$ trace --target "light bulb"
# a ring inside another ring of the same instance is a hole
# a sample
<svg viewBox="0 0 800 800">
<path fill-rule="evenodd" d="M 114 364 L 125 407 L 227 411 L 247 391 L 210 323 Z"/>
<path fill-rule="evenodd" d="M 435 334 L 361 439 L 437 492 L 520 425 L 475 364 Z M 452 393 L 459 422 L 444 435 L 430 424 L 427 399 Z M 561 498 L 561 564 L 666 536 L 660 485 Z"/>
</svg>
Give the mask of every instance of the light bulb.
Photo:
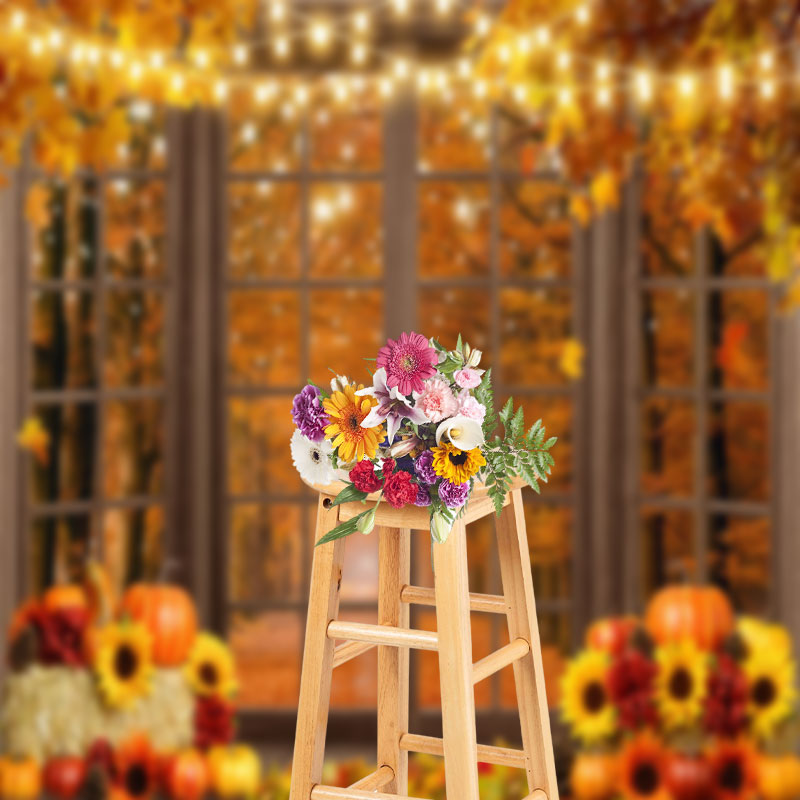
<svg viewBox="0 0 800 800">
<path fill-rule="evenodd" d="M 178 93 L 182 92 L 184 88 L 185 82 L 184 77 L 179 73 L 177 73 L 172 76 L 170 83 L 171 88 L 173 92 Z"/>
<path fill-rule="evenodd" d="M 70 51 L 70 60 L 76 64 L 80 64 L 84 60 L 85 54 L 84 47 L 80 44 L 74 44 Z"/>
<path fill-rule="evenodd" d="M 24 12 L 20 10 L 16 10 L 12 15 L 11 20 L 11 26 L 13 30 L 17 31 L 21 30 L 25 27 L 26 23 L 26 16 Z"/>
<path fill-rule="evenodd" d="M 730 100 L 734 94 L 735 78 L 733 68 L 729 65 L 723 65 L 719 68 L 718 79 L 718 84 L 720 97 L 724 100 Z"/>
<path fill-rule="evenodd" d="M 399 58 L 394 62 L 393 69 L 395 77 L 399 80 L 404 80 L 408 78 L 410 74 L 410 63 L 405 59 Z"/>
<path fill-rule="evenodd" d="M 279 23 L 285 20 L 287 15 L 287 9 L 285 4 L 280 0 L 273 0 L 270 7 L 270 19 L 275 23 Z"/>
<path fill-rule="evenodd" d="M 194 61 L 197 67 L 201 69 L 206 69 L 209 65 L 209 56 L 207 51 L 201 49 L 194 53 Z"/>
<path fill-rule="evenodd" d="M 347 84 L 343 79 L 339 78 L 334 82 L 333 87 L 334 98 L 337 102 L 342 103 L 346 101 L 349 95 L 349 90 Z"/>
<path fill-rule="evenodd" d="M 492 22 L 490 16 L 484 13 L 481 13 L 475 18 L 474 29 L 476 35 L 482 38 L 488 35 L 491 30 Z"/>
<path fill-rule="evenodd" d="M 54 30 L 50 32 L 48 39 L 51 48 L 55 49 L 59 49 L 63 46 L 64 40 L 63 34 L 58 30 Z"/>
<path fill-rule="evenodd" d="M 435 9 L 437 13 L 442 16 L 447 14 L 451 12 L 453 0 L 435 0 Z"/>
<path fill-rule="evenodd" d="M 351 61 L 356 65 L 362 65 L 366 62 L 368 54 L 367 46 L 362 42 L 356 42 L 351 49 Z"/>
<path fill-rule="evenodd" d="M 582 25 L 588 24 L 590 17 L 590 13 L 589 9 L 587 5 L 582 5 L 577 8 L 575 13 L 577 22 Z"/>
<path fill-rule="evenodd" d="M 263 83 L 256 86 L 255 97 L 258 104 L 264 104 L 275 95 L 275 86 L 271 83 Z"/>
<path fill-rule="evenodd" d="M 425 91 L 429 89 L 431 84 L 431 76 L 430 72 L 426 69 L 422 69 L 418 72 L 417 79 L 417 86 L 420 91 Z"/>
<path fill-rule="evenodd" d="M 760 94 L 763 100 L 769 100 L 773 98 L 775 94 L 775 82 L 771 79 L 765 79 L 760 82 Z"/>
<path fill-rule="evenodd" d="M 391 78 L 385 76 L 380 78 L 378 85 L 380 94 L 385 100 L 391 97 L 394 91 L 394 84 Z"/>
<path fill-rule="evenodd" d="M 545 26 L 540 26 L 536 32 L 536 38 L 539 45 L 544 47 L 548 45 L 550 41 L 551 36 L 549 28 Z"/>
<path fill-rule="evenodd" d="M 521 34 L 516 41 L 516 48 L 518 53 L 523 56 L 528 55 L 532 49 L 531 37 L 525 34 Z"/>
<path fill-rule="evenodd" d="M 44 44 L 40 37 L 32 37 L 29 41 L 29 50 L 33 56 L 37 56 L 41 55 L 44 49 Z"/>
<path fill-rule="evenodd" d="M 273 42 L 273 51 L 276 58 L 283 60 L 289 56 L 291 49 L 290 41 L 287 36 L 278 36 Z"/>
<path fill-rule="evenodd" d="M 526 101 L 527 93 L 525 88 L 522 84 L 518 84 L 513 87 L 512 93 L 514 99 L 517 104 L 522 104 Z"/>
<path fill-rule="evenodd" d="M 458 62 L 457 67 L 459 77 L 464 79 L 469 78 L 472 72 L 471 65 L 469 59 L 465 58 L 461 58 Z"/>
<path fill-rule="evenodd" d="M 611 74 L 611 69 L 609 64 L 605 62 L 600 62 L 596 67 L 595 73 L 597 81 L 607 81 Z"/>
<path fill-rule="evenodd" d="M 511 50 L 507 44 L 502 44 L 498 49 L 498 57 L 501 62 L 505 64 L 509 63 L 511 59 Z"/>
<path fill-rule="evenodd" d="M 364 10 L 356 12 L 353 16 L 353 28 L 358 33 L 364 34 L 369 30 L 370 24 L 370 18 L 368 12 Z"/>
<path fill-rule="evenodd" d="M 159 52 L 153 52 L 150 57 L 150 64 L 153 69 L 159 69 L 163 68 L 164 64 L 164 55 Z"/>
<path fill-rule="evenodd" d="M 652 80 L 650 75 L 646 70 L 641 70 L 635 74 L 635 81 L 637 96 L 642 103 L 649 103 L 652 98 Z"/>
<path fill-rule="evenodd" d="M 122 67 L 124 62 L 124 54 L 119 50 L 116 49 L 111 52 L 110 61 L 113 67 L 118 68 Z"/>
<path fill-rule="evenodd" d="M 233 52 L 233 59 L 236 64 L 240 66 L 245 65 L 248 60 L 248 50 L 246 46 L 241 44 L 234 47 Z"/>
<path fill-rule="evenodd" d="M 226 99 L 228 95 L 229 88 L 227 82 L 223 79 L 218 79 L 215 84 L 214 91 L 215 97 L 217 101 L 222 101 Z"/>
<path fill-rule="evenodd" d="M 558 97 L 559 103 L 562 105 L 567 105 L 571 104 L 572 100 L 572 90 L 568 87 L 563 87 L 559 90 Z"/>
<path fill-rule="evenodd" d="M 690 75 L 686 74 L 679 77 L 678 84 L 678 88 L 680 93 L 683 97 L 688 99 L 693 95 L 695 88 L 695 83 L 694 78 Z"/>
<path fill-rule="evenodd" d="M 393 11 L 398 17 L 404 17 L 409 13 L 410 9 L 410 0 L 391 0 L 391 3 Z"/>
<path fill-rule="evenodd" d="M 252 143 L 256 140 L 257 136 L 257 130 L 256 126 L 252 123 L 248 123 L 242 128 L 241 137 L 244 142 L 248 143 Z"/>
<path fill-rule="evenodd" d="M 473 89 L 474 93 L 477 98 L 482 99 L 486 97 L 488 93 L 488 85 L 487 81 L 483 79 L 480 79 L 474 82 Z"/>
<path fill-rule="evenodd" d="M 760 54 L 759 59 L 759 64 L 761 69 L 765 71 L 771 70 L 774 66 L 774 52 L 767 50 Z"/>
<path fill-rule="evenodd" d="M 294 92 L 294 96 L 296 101 L 298 105 L 303 106 L 307 104 L 309 100 L 309 91 L 306 86 L 301 84 L 296 87 Z"/>
<path fill-rule="evenodd" d="M 609 106 L 611 102 L 611 89 L 607 86 L 602 86 L 598 88 L 596 97 L 598 105 L 605 107 Z"/>
<path fill-rule="evenodd" d="M 328 48 L 331 42 L 333 33 L 330 24 L 325 20 L 317 20 L 311 23 L 309 30 L 309 37 L 312 47 L 319 51 L 322 51 Z"/>
<path fill-rule="evenodd" d="M 133 82 L 137 82 L 142 78 L 143 68 L 141 63 L 137 61 L 130 63 L 129 72 L 129 76 Z"/>
<path fill-rule="evenodd" d="M 571 63 L 572 59 L 571 53 L 567 51 L 562 51 L 558 53 L 557 62 L 557 66 L 560 70 L 564 70 L 568 69 Z"/>
<path fill-rule="evenodd" d="M 101 52 L 98 46 L 93 46 L 88 49 L 87 54 L 87 59 L 91 65 L 96 65 L 100 62 Z"/>
</svg>

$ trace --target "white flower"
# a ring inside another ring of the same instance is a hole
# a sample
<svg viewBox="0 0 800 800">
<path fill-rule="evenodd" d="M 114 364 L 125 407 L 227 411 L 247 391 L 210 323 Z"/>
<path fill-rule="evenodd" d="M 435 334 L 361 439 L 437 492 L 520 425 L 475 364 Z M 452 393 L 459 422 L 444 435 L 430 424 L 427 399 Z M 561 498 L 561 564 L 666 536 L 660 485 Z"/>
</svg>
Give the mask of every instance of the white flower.
<svg viewBox="0 0 800 800">
<path fill-rule="evenodd" d="M 344 391 L 346 386 L 351 385 L 347 376 L 337 374 L 330 382 L 331 392 Z"/>
<path fill-rule="evenodd" d="M 442 422 L 436 429 L 436 441 L 437 445 L 441 444 L 441 439 L 445 438 L 457 448 L 464 451 L 473 449 L 484 444 L 484 438 L 481 425 L 475 420 L 462 415 L 458 415 Z"/>
<path fill-rule="evenodd" d="M 299 430 L 295 430 L 291 440 L 291 450 L 293 462 L 302 479 L 308 483 L 319 485 L 327 485 L 335 480 L 336 476 L 331 464 L 332 446 L 328 440 L 324 440 L 318 443 L 312 441 L 303 435 Z"/>
</svg>

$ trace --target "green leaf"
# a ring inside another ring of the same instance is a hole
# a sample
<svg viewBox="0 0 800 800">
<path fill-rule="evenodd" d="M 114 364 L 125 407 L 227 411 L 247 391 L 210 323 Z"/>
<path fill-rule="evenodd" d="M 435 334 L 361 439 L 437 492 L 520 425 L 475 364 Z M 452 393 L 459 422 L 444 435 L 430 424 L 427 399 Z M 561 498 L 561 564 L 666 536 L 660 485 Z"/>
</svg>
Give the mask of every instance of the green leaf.
<svg viewBox="0 0 800 800">
<path fill-rule="evenodd" d="M 371 513 L 374 509 L 370 508 L 355 517 L 340 524 L 319 539 L 315 546 L 319 546 L 347 536 L 355 532 L 358 528 L 359 520 L 366 515 Z"/>
<path fill-rule="evenodd" d="M 504 426 L 508 429 L 510 422 L 514 409 L 513 401 L 513 397 L 509 397 L 509 398 L 500 413 L 500 419 Z"/>
<path fill-rule="evenodd" d="M 363 501 L 368 496 L 367 493 L 357 489 L 354 484 L 348 484 L 336 497 L 332 502 L 332 506 L 340 505 L 344 503 L 358 501 Z"/>
</svg>

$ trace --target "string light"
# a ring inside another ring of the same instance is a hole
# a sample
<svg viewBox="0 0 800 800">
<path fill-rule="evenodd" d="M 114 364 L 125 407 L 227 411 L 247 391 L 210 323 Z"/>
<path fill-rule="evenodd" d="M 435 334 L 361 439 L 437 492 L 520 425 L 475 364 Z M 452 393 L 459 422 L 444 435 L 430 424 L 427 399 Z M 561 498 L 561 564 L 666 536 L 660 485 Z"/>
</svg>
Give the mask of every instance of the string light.
<svg viewBox="0 0 800 800">
<path fill-rule="evenodd" d="M 611 89 L 607 86 L 602 86 L 598 88 L 596 97 L 598 105 L 602 107 L 606 107 L 610 105 L 611 101 Z"/>
<path fill-rule="evenodd" d="M 356 12 L 353 16 L 353 28 L 357 33 L 364 34 L 368 32 L 370 25 L 370 19 L 368 13 L 364 10 Z"/>
<path fill-rule="evenodd" d="M 150 57 L 150 64 L 153 69 L 162 69 L 164 65 L 164 55 L 159 52 L 153 52 Z"/>
<path fill-rule="evenodd" d="M 475 18 L 474 31 L 477 36 L 482 38 L 487 36 L 491 32 L 492 23 L 491 18 L 486 13 L 481 13 Z"/>
<path fill-rule="evenodd" d="M 26 16 L 24 12 L 20 10 L 16 10 L 12 15 L 11 20 L 11 26 L 13 30 L 17 31 L 21 30 L 25 27 L 26 21 Z"/>
<path fill-rule="evenodd" d="M 514 99 L 516 103 L 521 105 L 526 101 L 527 97 L 527 92 L 525 86 L 521 84 L 517 84 L 513 87 L 512 94 Z"/>
<path fill-rule="evenodd" d="M 257 86 L 255 93 L 256 102 L 263 105 L 264 104 L 273 97 L 276 92 L 276 87 L 271 81 L 266 83 L 262 83 Z"/>
<path fill-rule="evenodd" d="M 285 36 L 280 36 L 275 39 L 272 46 L 273 52 L 276 58 L 280 60 L 285 60 L 290 54 L 291 50 L 291 46 L 289 38 Z"/>
<path fill-rule="evenodd" d="M 452 4 L 453 0 L 435 0 L 435 9 L 438 15 L 443 16 L 449 14 L 452 8 Z"/>
<path fill-rule="evenodd" d="M 684 98 L 688 99 L 694 94 L 695 86 L 695 81 L 692 75 L 685 74 L 679 77 L 678 82 L 678 88 L 679 92 Z"/>
<path fill-rule="evenodd" d="M 124 54 L 119 50 L 116 49 L 111 52 L 110 59 L 111 64 L 114 68 L 118 69 L 122 67 L 124 63 Z"/>
<path fill-rule="evenodd" d="M 502 63 L 507 64 L 511 61 L 511 52 L 510 47 L 506 44 L 502 44 L 498 49 L 498 57 Z"/>
<path fill-rule="evenodd" d="M 474 92 L 475 96 L 479 99 L 485 98 L 488 94 L 488 89 L 489 89 L 487 81 L 483 79 L 478 79 L 474 84 Z"/>
<path fill-rule="evenodd" d="M 173 92 L 177 93 L 181 93 L 185 86 L 185 81 L 183 75 L 180 73 L 175 73 L 171 79 L 170 85 Z"/>
<path fill-rule="evenodd" d="M 129 69 L 129 76 L 132 82 L 136 83 L 141 79 L 143 72 L 143 67 L 141 63 L 137 61 L 135 61 L 130 64 Z"/>
<path fill-rule="evenodd" d="M 54 49 L 59 49 L 63 46 L 64 38 L 61 31 L 55 29 L 50 32 L 48 39 L 50 46 Z"/>
<path fill-rule="evenodd" d="M 323 51 L 327 49 L 332 41 L 333 33 L 330 23 L 326 20 L 319 19 L 312 22 L 309 31 L 309 39 L 312 47 L 319 51 Z"/>
<path fill-rule="evenodd" d="M 207 68 L 209 65 L 209 56 L 206 50 L 197 50 L 194 54 L 194 61 L 198 68 L 203 69 Z"/>
<path fill-rule="evenodd" d="M 465 58 L 460 58 L 457 64 L 457 69 L 459 77 L 465 79 L 469 78 L 472 72 L 471 65 L 469 59 Z"/>
<path fill-rule="evenodd" d="M 611 69 L 609 64 L 605 62 L 600 62 L 596 67 L 595 74 L 597 80 L 601 82 L 606 81 L 610 78 L 611 73 Z"/>
<path fill-rule="evenodd" d="M 718 85 L 720 97 L 724 100 L 729 100 L 733 97 L 734 91 L 735 80 L 733 68 L 729 65 L 724 65 L 719 68 L 718 79 Z"/>
<path fill-rule="evenodd" d="M 558 94 L 558 99 L 559 103 L 563 106 L 570 105 L 572 102 L 572 90 L 568 87 L 561 87 Z"/>
<path fill-rule="evenodd" d="M 391 97 L 394 91 L 394 84 L 391 78 L 385 76 L 380 78 L 378 83 L 380 96 L 386 99 Z"/>
<path fill-rule="evenodd" d="M 540 26 L 536 32 L 536 36 L 538 44 L 543 47 L 548 45 L 550 42 L 551 36 L 549 28 L 545 26 Z"/>
<path fill-rule="evenodd" d="M 34 37 L 29 40 L 29 47 L 30 51 L 33 56 L 37 56 L 41 55 L 44 49 L 44 44 L 42 40 L 38 37 Z"/>
<path fill-rule="evenodd" d="M 233 52 L 233 59 L 235 64 L 242 66 L 246 64 L 248 60 L 248 50 L 246 46 L 240 44 L 234 47 Z"/>
<path fill-rule="evenodd" d="M 70 54 L 70 60 L 75 64 L 80 64 L 84 60 L 85 52 L 83 46 L 79 44 L 75 44 L 71 49 Z"/>
<path fill-rule="evenodd" d="M 356 42 L 351 49 L 351 61 L 356 65 L 362 65 L 366 62 L 368 54 L 368 47 L 362 42 Z"/>
<path fill-rule="evenodd" d="M 532 44 L 530 36 L 523 34 L 516 39 L 516 49 L 521 56 L 526 56 L 532 51 Z"/>
<path fill-rule="evenodd" d="M 759 57 L 759 66 L 763 71 L 767 71 L 771 70 L 774 66 L 774 53 L 768 50 L 761 53 Z"/>
<path fill-rule="evenodd" d="M 89 63 L 95 66 L 99 63 L 101 55 L 100 49 L 96 46 L 93 46 L 88 49 L 87 54 L 87 59 Z"/>
<path fill-rule="evenodd" d="M 651 75 L 646 70 L 641 70 L 636 73 L 635 80 L 636 93 L 640 102 L 647 104 L 652 100 L 653 92 Z"/>
<path fill-rule="evenodd" d="M 394 76 L 399 80 L 406 80 L 410 74 L 410 66 L 408 61 L 402 57 L 395 60 L 393 67 Z"/>
<path fill-rule="evenodd" d="M 769 100 L 773 98 L 775 94 L 775 82 L 771 79 L 763 79 L 760 84 L 760 94 L 763 100 Z"/>
<path fill-rule="evenodd" d="M 300 106 L 304 106 L 308 103 L 309 99 L 309 93 L 308 89 L 304 84 L 300 84 L 295 88 L 294 95 L 295 100 Z"/>
<path fill-rule="evenodd" d="M 270 18 L 273 23 L 279 23 L 284 21 L 287 16 L 287 7 L 282 0 L 273 0 L 270 7 Z"/>
<path fill-rule="evenodd" d="M 575 14 L 577 22 L 582 25 L 587 25 L 590 20 L 590 11 L 588 5 L 582 5 L 577 8 Z"/>
<path fill-rule="evenodd" d="M 571 53 L 567 51 L 562 51 L 558 54 L 557 61 L 557 66 L 561 71 L 568 69 L 571 63 L 572 59 Z"/>
<path fill-rule="evenodd" d="M 410 8 L 410 0 L 392 0 L 391 4 L 394 13 L 399 17 L 403 17 L 409 14 Z"/>
<path fill-rule="evenodd" d="M 216 100 L 220 102 L 225 100 L 227 98 L 229 89 L 227 81 L 223 79 L 219 79 L 215 84 L 214 93 Z"/>
</svg>

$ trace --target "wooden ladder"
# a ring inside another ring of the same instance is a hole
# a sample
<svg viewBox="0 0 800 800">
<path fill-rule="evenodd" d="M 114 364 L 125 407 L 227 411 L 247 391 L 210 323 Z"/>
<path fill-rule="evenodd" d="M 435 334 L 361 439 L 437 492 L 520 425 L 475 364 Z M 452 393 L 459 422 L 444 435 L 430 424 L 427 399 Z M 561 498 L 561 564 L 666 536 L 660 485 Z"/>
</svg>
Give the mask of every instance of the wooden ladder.
<svg viewBox="0 0 800 800">
<path fill-rule="evenodd" d="M 495 512 L 487 496 L 473 498 L 466 513 L 457 521 L 446 543 L 433 545 L 434 590 L 410 585 L 410 530 L 428 530 L 428 509 L 409 506 L 398 511 L 378 502 L 375 533 L 379 536 L 379 619 L 377 625 L 338 620 L 345 538 L 317 547 L 314 554 L 291 783 L 290 800 L 408 800 L 408 752 L 443 755 L 448 800 L 479 800 L 477 763 L 486 762 L 526 769 L 530 794 L 523 800 L 558 800 L 558 794 L 521 491 L 516 487 L 509 495 L 496 525 L 504 597 L 468 592 L 466 524 Z M 378 697 L 377 770 L 346 789 L 320 785 L 333 669 L 378 646 Z M 524 750 L 479 745 L 476 739 L 474 685 L 507 665 L 513 665 Z M 439 652 L 443 726 L 443 739 L 408 732 L 409 647 Z M 470 619 L 471 610 L 507 615 L 510 643 L 473 664 Z M 315 541 L 335 526 L 366 509 L 361 503 L 332 506 L 331 495 L 320 493 Z M 436 607 L 437 633 L 409 628 L 410 603 Z"/>
</svg>

